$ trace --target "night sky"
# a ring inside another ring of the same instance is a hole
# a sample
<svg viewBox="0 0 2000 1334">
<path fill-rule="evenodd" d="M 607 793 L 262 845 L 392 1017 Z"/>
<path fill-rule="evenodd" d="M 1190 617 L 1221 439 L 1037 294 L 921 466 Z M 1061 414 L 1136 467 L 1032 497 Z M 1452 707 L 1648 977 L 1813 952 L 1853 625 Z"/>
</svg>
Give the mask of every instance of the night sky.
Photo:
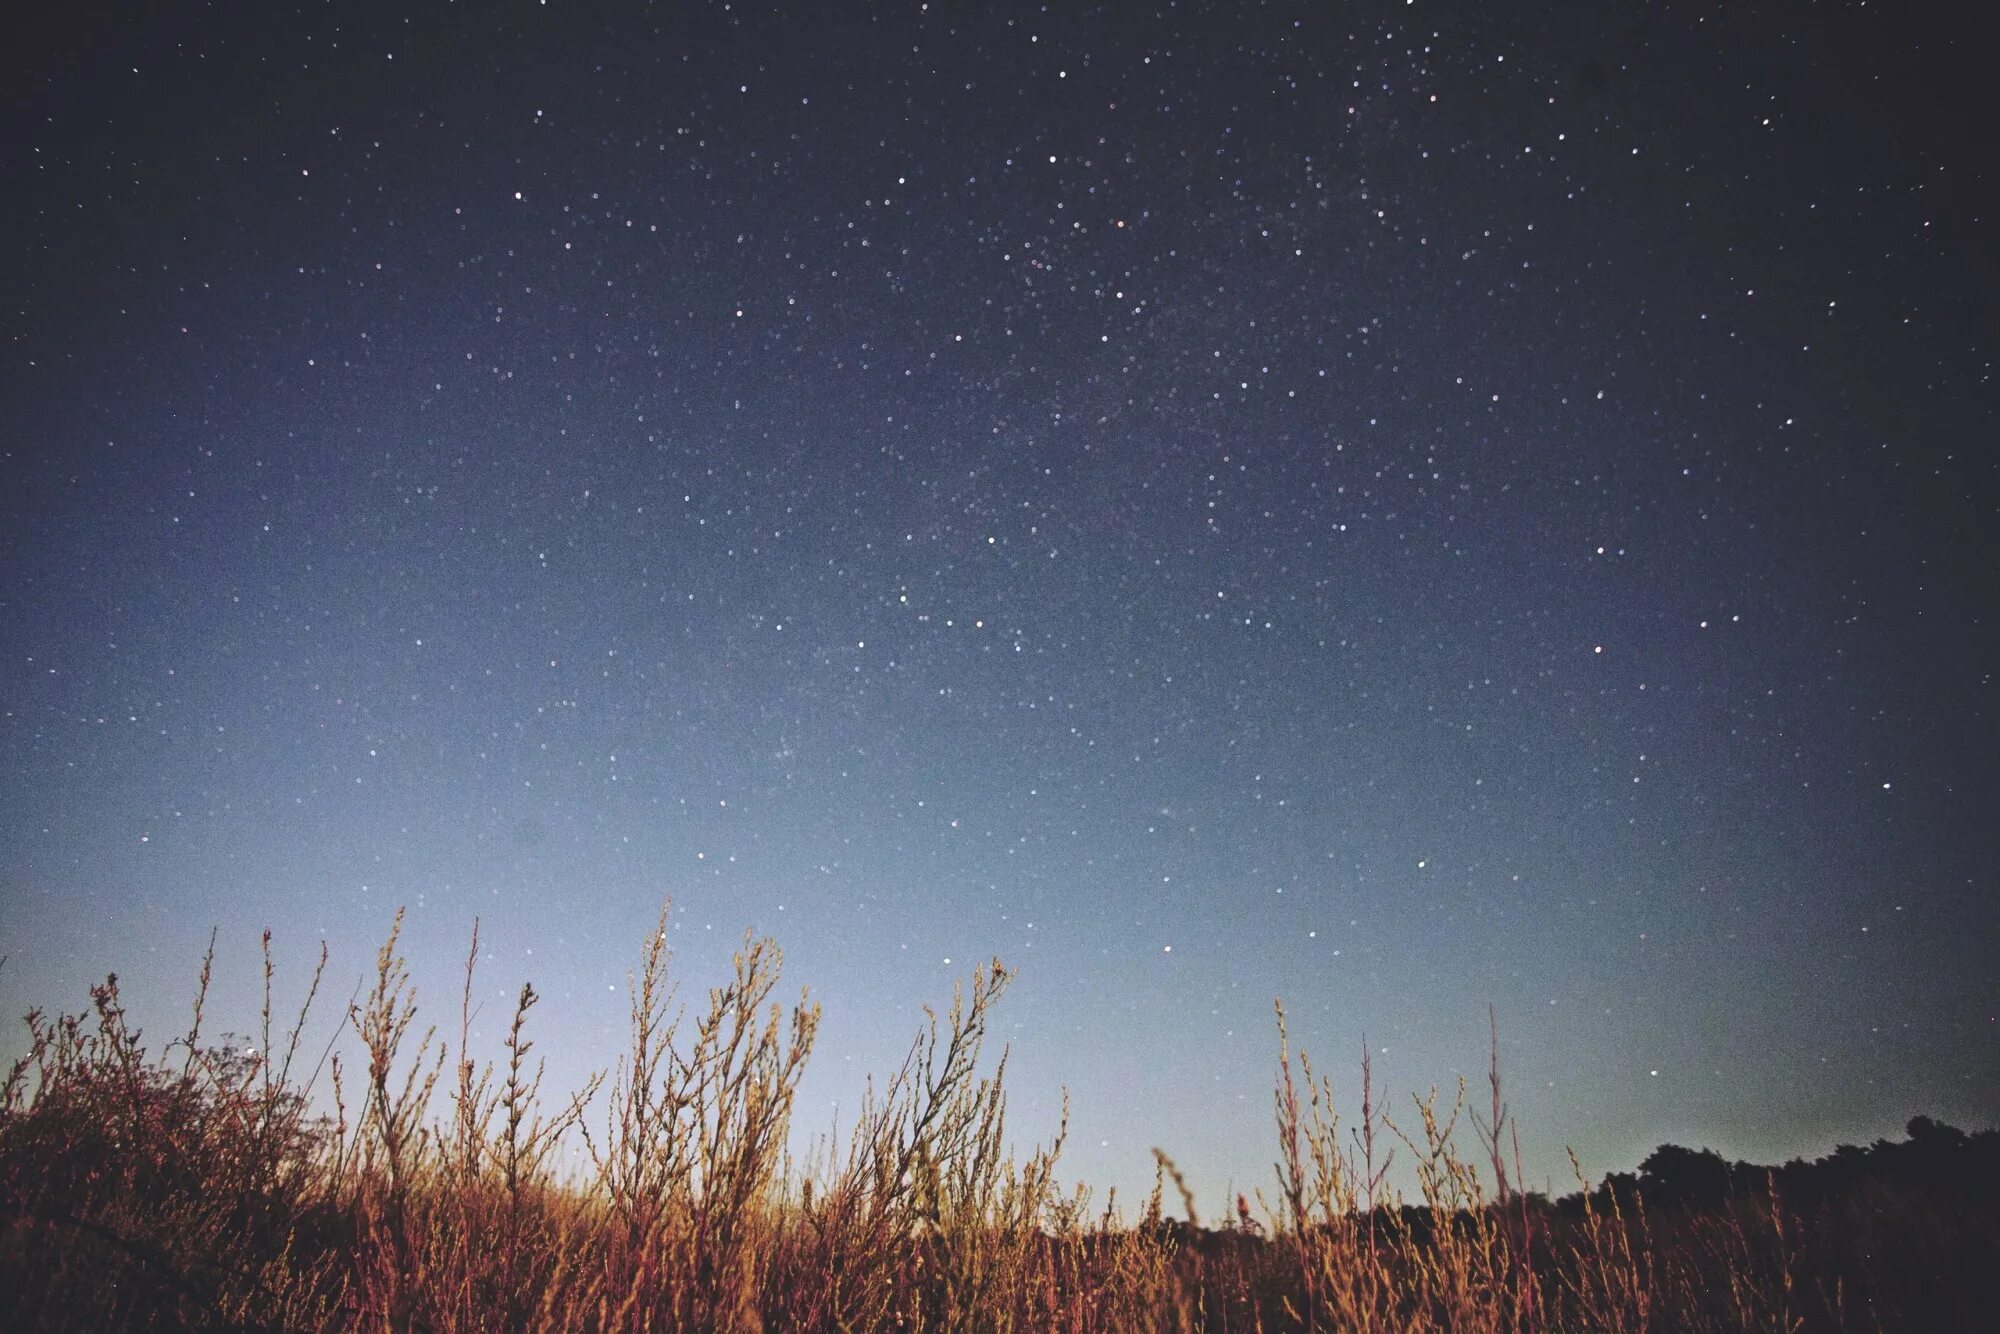
<svg viewBox="0 0 2000 1334">
<path fill-rule="evenodd" d="M 630 968 L 667 897 L 680 976 L 696 1000 L 753 926 L 828 1009 L 798 1129 L 850 1124 L 865 1073 L 890 1070 L 930 1004 L 991 955 L 1021 970 L 998 1018 L 1020 1134 L 1045 1135 L 1071 1089 L 1070 1177 L 1143 1191 L 1157 1143 L 1182 1161 L 1207 1207 L 1270 1181 L 1275 996 L 1354 1112 L 1363 1035 L 1393 1096 L 1485 1072 L 1490 1002 L 1530 1179 L 1565 1189 L 1569 1144 L 1592 1173 L 1628 1168 L 1663 1139 L 1772 1159 L 1890 1134 L 1919 1111 L 1968 1126 L 2000 1121 L 1996 507 L 1994 163 L 1972 127 L 1989 74 L 1971 36 L 1860 5 L 1354 3 L 978 6 L 885 4 L 139 5 L 44 15 L 11 42 L 0 147 L 0 1012 L 79 1004 L 110 969 L 156 1044 L 184 1026 L 202 946 L 221 928 L 211 1030 L 254 1026 L 264 926 L 293 1004 L 324 939 L 334 956 L 317 1034 L 328 1034 L 398 908 L 426 1016 L 454 1034 L 469 932 L 482 922 L 475 1036 L 490 1054 L 522 980 L 556 1087 L 617 1058 Z"/>
</svg>

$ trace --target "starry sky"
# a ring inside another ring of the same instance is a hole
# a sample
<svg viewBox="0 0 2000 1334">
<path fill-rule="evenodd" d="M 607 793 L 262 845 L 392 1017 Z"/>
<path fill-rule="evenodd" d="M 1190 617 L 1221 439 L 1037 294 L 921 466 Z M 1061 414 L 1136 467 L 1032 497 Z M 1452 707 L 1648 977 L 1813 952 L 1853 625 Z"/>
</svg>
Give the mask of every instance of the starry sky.
<svg viewBox="0 0 2000 1334">
<path fill-rule="evenodd" d="M 1531 1181 L 1628 1168 L 1663 1139 L 1772 1159 L 1895 1132 L 1915 1112 L 1980 1126 L 2000 1120 L 2000 907 L 1996 907 L 1994 176 L 1972 109 L 1985 74 L 1966 34 L 1858 4 L 1357 3 L 577 5 L 107 5 L 39 15 L 6 58 L 0 395 L 0 1010 L 75 1004 L 110 969 L 158 1039 L 183 1027 L 202 945 L 220 927 L 212 1027 L 255 1025 L 258 931 L 272 928 L 283 1005 L 330 944 L 326 1034 L 401 904 L 419 999 L 452 1032 L 472 921 L 482 922 L 474 1039 L 495 1044 L 515 989 L 532 979 L 552 1085 L 614 1061 L 642 938 L 669 897 L 678 974 L 697 999 L 753 927 L 828 1009 L 798 1125 L 826 1131 L 969 970 L 995 954 L 1021 971 L 998 1016 L 1021 1135 L 1046 1135 L 1071 1090 L 1070 1176 L 1143 1192 L 1157 1143 L 1183 1163 L 1207 1207 L 1270 1181 L 1275 996 L 1354 1110 L 1363 1040 L 1393 1096 L 1485 1072 L 1490 1003 Z"/>
</svg>

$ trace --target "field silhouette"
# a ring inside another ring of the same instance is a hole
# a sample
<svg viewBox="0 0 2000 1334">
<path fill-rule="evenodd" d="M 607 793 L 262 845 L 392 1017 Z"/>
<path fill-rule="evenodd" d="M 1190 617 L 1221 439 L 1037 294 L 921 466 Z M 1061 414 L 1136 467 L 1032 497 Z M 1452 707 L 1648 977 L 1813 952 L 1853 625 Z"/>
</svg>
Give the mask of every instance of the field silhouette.
<svg viewBox="0 0 2000 1334">
<path fill-rule="evenodd" d="M 575 1095 L 545 1098 L 533 1049 L 533 987 L 522 986 L 498 1066 L 465 1055 L 472 963 L 455 1043 L 417 1015 L 394 928 L 349 1016 L 367 1059 L 351 1065 L 301 1047 L 327 957 L 289 1028 L 273 1022 L 267 932 L 263 1030 L 256 1040 L 206 1041 L 201 1026 L 210 968 L 204 960 L 190 1030 L 153 1053 L 127 1023 L 114 975 L 81 1014 L 27 1015 L 27 1044 L 0 1097 L 0 1328 L 380 1330 L 1130 1329 L 1769 1330 L 1982 1329 L 2000 1256 L 2000 1135 L 1911 1119 L 1906 1137 L 1767 1168 L 1664 1144 L 1637 1166 L 1560 1199 L 1517 1188 L 1516 1137 L 1496 1061 L 1475 1110 L 1465 1088 L 1383 1108 L 1365 1060 L 1351 1122 L 1278 1015 L 1274 1181 L 1267 1191 L 1204 1208 L 1163 1152 L 1151 1196 L 1129 1208 L 1058 1179 L 1062 1139 L 1020 1150 L 1006 1136 L 1005 1054 L 987 1051 L 988 1023 L 1012 976 L 997 960 L 980 968 L 916 1034 L 903 1064 L 876 1083 L 851 1132 L 797 1162 L 788 1155 L 793 1097 L 818 1030 L 816 1005 L 775 1000 L 782 958 L 772 941 L 747 939 L 731 978 L 683 1017 L 669 973 L 663 918 L 640 952 L 626 1052 Z M 1386 1185 L 1392 1161 L 1415 1171 L 1413 1198 Z"/>
</svg>

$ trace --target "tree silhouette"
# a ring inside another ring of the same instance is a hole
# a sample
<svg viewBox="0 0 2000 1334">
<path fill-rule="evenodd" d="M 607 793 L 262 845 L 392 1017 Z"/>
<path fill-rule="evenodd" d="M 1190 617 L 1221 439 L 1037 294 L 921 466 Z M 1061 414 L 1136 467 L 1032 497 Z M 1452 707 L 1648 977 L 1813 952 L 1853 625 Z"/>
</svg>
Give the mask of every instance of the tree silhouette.
<svg viewBox="0 0 2000 1334">
<path fill-rule="evenodd" d="M 1639 1187 L 1648 1202 L 1659 1206 L 1693 1208 L 1710 1208 L 1721 1204 L 1730 1192 L 1731 1166 L 1714 1150 L 1693 1150 L 1671 1144 L 1663 1144 L 1642 1161 L 1639 1168 Z"/>
</svg>

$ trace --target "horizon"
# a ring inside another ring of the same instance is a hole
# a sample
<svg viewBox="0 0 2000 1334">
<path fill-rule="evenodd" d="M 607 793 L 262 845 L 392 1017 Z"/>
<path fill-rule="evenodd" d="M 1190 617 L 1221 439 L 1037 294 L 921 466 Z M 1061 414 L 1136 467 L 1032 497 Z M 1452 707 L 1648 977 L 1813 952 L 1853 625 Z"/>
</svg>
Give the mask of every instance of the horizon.
<svg viewBox="0 0 2000 1334">
<path fill-rule="evenodd" d="M 1842 1132 L 1820 1144 L 1804 1144 L 1769 1127 L 1749 1127 L 1745 1144 L 1790 1144 L 1784 1152 L 1743 1150 L 1728 1141 L 1657 1139 L 1620 1162 L 1594 1163 L 1579 1155 L 1585 1178 L 1579 1182 L 1567 1159 L 1576 1146 L 1541 1127 L 1520 1124 L 1514 1091 L 1503 1062 L 1500 1069 L 1506 1125 L 1545 1153 L 1552 1142 L 1562 1175 L 1536 1177 L 1532 1165 L 1547 1167 L 1524 1150 L 1517 1163 L 1510 1144 L 1505 1166 L 1511 1187 L 1542 1193 L 1551 1200 L 1604 1186 L 1610 1177 L 1633 1173 L 1652 1150 L 1669 1145 L 1718 1153 L 1731 1164 L 1776 1167 L 1795 1161 L 1815 1162 L 1845 1144 L 1860 1146 L 1900 1141 L 1910 1120 L 1932 1115 L 1920 1109 L 1872 1133 Z M 1167 1153 L 1190 1184 L 1204 1225 L 1232 1217 L 1238 1196 L 1247 1197 L 1257 1217 L 1271 1200 L 1278 1144 L 1270 1095 L 1277 1089 L 1279 1048 L 1274 1016 L 1269 1077 L 1263 1089 L 1231 1089 L 1225 1102 L 1249 1102 L 1263 1110 L 1265 1140 L 1248 1146 L 1248 1158 L 1266 1157 L 1264 1179 L 1220 1178 L 1207 1162 L 1187 1160 L 1166 1143 L 1120 1145 L 1123 1155 L 1089 1155 L 1114 1161 L 1136 1151 L 1148 1164 L 1144 1171 L 1105 1180 L 1076 1172 L 1071 1164 L 1079 1149 L 1073 1128 L 1093 1121 L 1072 1105 L 1072 1134 L 1057 1165 L 1060 1185 L 1088 1187 L 1099 1210 L 1115 1199 L 1127 1220 L 1151 1190 L 1155 1149 Z M 1505 1049 L 1504 1039 L 1496 1036 L 1476 1069 L 1453 1068 L 1446 1077 L 1397 1086 L 1385 1080 L 1378 1066 L 1387 1049 L 1372 1049 L 1374 1110 L 1389 1168 L 1384 1188 L 1404 1200 L 1421 1199 L 1407 1147 L 1387 1128 L 1389 1122 L 1414 1135 L 1420 1123 L 1414 1100 L 1435 1093 L 1441 1113 L 1451 1108 L 1463 1079 L 1463 1129 L 1473 1130 L 1476 1117 L 1490 1120 L 1489 1058 Z M 881 1089 L 918 1036 L 927 1016 L 919 1003 L 905 1042 L 885 1044 L 896 1060 L 830 1080 L 817 1060 L 807 1061 L 789 1138 L 795 1170 L 808 1173 L 825 1165 L 826 1151 L 845 1152 L 845 1135 L 870 1083 Z M 607 1089 L 627 1056 L 631 975 L 616 988 L 620 1022 L 599 1033 L 608 1045 L 587 1050 L 546 1029 L 542 1007 L 548 998 L 540 989 L 525 1034 L 534 1045 L 530 1064 L 547 1063 L 553 1078 L 542 1088 L 541 1107 L 560 1108 L 596 1074 L 605 1075 Z M 366 1066 L 366 1055 L 335 984 L 343 975 L 329 949 L 327 969 L 301 1032 L 295 1075 L 315 1114 L 334 1113 L 327 1056 L 341 1056 L 351 1079 Z M 234 968 L 217 927 L 213 970 L 203 1009 L 202 1048 L 259 1050 L 263 1001 L 260 951 L 235 951 Z M 1049 1146 L 1059 1117 L 1050 1111 L 1062 1094 L 1022 1088 L 1020 1044 L 1035 1040 L 1020 1022 L 1008 1023 L 1009 997 L 1002 996 L 979 1069 L 982 1076 L 992 1074 L 1006 1055 L 1009 1144 L 1020 1154 Z M 466 1036 L 471 1059 L 481 1067 L 504 1061 L 503 1042 L 520 984 L 496 986 L 481 974 L 496 962 L 490 949 L 478 954 Z M 271 1053 L 281 1053 L 308 996 L 312 960 L 293 960 L 307 967 L 287 969 L 281 942 L 272 940 Z M 1353 1137 L 1361 1107 L 1359 1051 L 1346 1068 L 1301 1040 L 1296 1016 L 1291 1016 L 1289 1049 L 1295 1059 L 1304 1053 L 1316 1074 L 1332 1078 L 1344 1139 Z M 157 1060 L 185 1034 L 195 987 L 183 999 L 180 1028 L 173 1027 L 173 1007 L 144 994 L 135 1000 L 120 975 L 120 997 L 128 1013 L 142 1030 L 148 1055 Z M 434 1028 L 435 1049 L 456 1063 L 467 954 L 458 961 L 459 985 L 446 997 L 416 986 L 417 1032 Z M 706 1002 L 706 986 L 726 981 L 729 959 L 744 946 L 741 937 L 687 978 L 670 923 L 668 980 L 678 988 L 676 1009 L 692 1019 Z M 571 1135 L 558 1153 L 568 1185 L 589 1189 L 593 1172 L 580 1141 Z M 929 1005 L 943 1022 L 957 988 L 1000 959 L 969 963 Z M 809 981 L 795 978 L 788 961 L 773 1001 L 790 1005 L 801 993 L 818 1004 Z M 587 1102 L 586 1125 L 598 1125 L 611 1109 L 602 1089 Z M 18 1015 L 0 1050 L 10 1062 L 25 1049 Z M 448 1082 L 436 1091 L 431 1118 L 439 1126 L 450 1123 Z M 353 995 L 365 1001 L 375 969 L 373 956 L 354 975 Z M 1938 1123 L 1972 1133 L 1988 1133 L 2000 1128 L 1932 1116 Z M 1179 1194 L 1170 1188 L 1163 1203 L 1167 1217 L 1184 1217 Z M 39 1005 L 45 1013 L 87 1013 L 87 1005 Z M 396 950 L 418 978 L 421 961 L 411 960 L 406 936 Z M 143 1014 L 162 1019 L 166 1026 L 151 1030 L 136 1022 Z M 633 942 L 633 975 L 649 929 Z M 1201 1102 L 1189 1110 L 1196 1116 L 1225 1104 Z M 822 1122 L 812 1120 L 813 1097 L 821 1097 Z M 1009 966 L 1012 986 L 1021 982 L 1019 967 Z M 1485 1158 L 1480 1158 L 1481 1180 L 1490 1188 Z M 822 1035 L 835 1017 L 822 1011 Z M 235 979 L 224 974 L 247 967 L 250 971 Z M 350 1089 L 348 1118 L 358 1111 Z M 189 968 L 188 979 L 195 983 L 200 969 Z M 688 1027 L 683 1023 L 680 1042 L 685 1045 Z"/>
</svg>

